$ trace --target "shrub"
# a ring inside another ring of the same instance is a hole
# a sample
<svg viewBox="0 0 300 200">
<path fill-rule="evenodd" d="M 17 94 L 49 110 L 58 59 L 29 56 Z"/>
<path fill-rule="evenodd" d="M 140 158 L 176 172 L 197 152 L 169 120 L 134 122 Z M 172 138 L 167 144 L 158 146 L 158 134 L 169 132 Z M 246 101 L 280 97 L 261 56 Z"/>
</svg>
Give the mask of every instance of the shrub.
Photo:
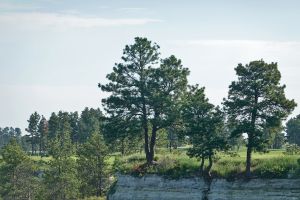
<svg viewBox="0 0 300 200">
<path fill-rule="evenodd" d="M 157 168 L 158 168 L 159 172 L 163 174 L 165 172 L 172 168 L 174 168 L 174 167 L 176 163 L 175 164 L 175 160 L 172 159 L 168 156 L 165 156 L 163 157 L 159 160 Z"/>
<path fill-rule="evenodd" d="M 129 162 L 141 162 L 146 161 L 145 156 L 146 155 L 140 154 L 134 154 L 130 156 L 127 158 L 128 163 Z"/>
<path fill-rule="evenodd" d="M 286 150 L 285 154 L 288 155 L 295 155 L 300 154 L 300 147 L 296 144 L 290 144 L 286 146 Z"/>
<path fill-rule="evenodd" d="M 229 178 L 233 178 L 233 176 L 235 176 L 243 172 L 245 163 L 244 159 L 236 158 L 228 157 L 230 158 L 224 158 L 219 160 L 218 162 L 214 163 L 212 170 L 212 174 L 213 174 L 218 177 Z"/>
<path fill-rule="evenodd" d="M 231 157 L 235 158 L 236 157 L 240 157 L 240 155 L 235 151 L 230 151 L 226 153 Z"/>
<path fill-rule="evenodd" d="M 260 177 L 265 178 L 286 178 L 288 175 L 289 169 L 283 166 L 278 166 L 276 165 L 272 166 L 267 166 L 265 165 L 257 170 L 258 173 Z"/>
<path fill-rule="evenodd" d="M 295 169 L 297 169 L 297 162 L 295 158 L 288 156 L 284 156 L 286 157 L 283 157 L 267 159 L 260 163 L 254 171 L 255 172 L 253 173 L 262 178 L 288 178 L 290 175 L 293 176 L 295 175 Z"/>
</svg>

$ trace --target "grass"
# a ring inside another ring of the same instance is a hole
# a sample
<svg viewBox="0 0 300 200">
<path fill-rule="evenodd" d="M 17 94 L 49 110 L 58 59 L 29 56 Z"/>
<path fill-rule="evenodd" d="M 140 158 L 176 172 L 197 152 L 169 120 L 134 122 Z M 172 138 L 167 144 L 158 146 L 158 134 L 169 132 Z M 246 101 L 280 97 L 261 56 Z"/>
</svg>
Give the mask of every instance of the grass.
<svg viewBox="0 0 300 200">
<path fill-rule="evenodd" d="M 194 158 L 189 158 L 186 154 L 186 148 L 182 148 L 174 150 L 170 153 L 168 149 L 156 149 L 155 159 L 158 163 L 156 165 L 149 167 L 145 167 L 145 162 L 146 162 L 144 153 L 136 153 L 126 156 L 122 156 L 117 153 L 112 154 L 107 158 L 108 170 L 113 173 L 118 172 L 124 174 L 131 174 L 137 176 L 143 176 L 145 173 L 150 174 L 156 174 L 171 178 L 198 176 L 199 166 L 199 161 Z M 300 178 L 300 155 L 286 155 L 284 150 L 271 150 L 267 153 L 263 153 L 253 152 L 252 157 L 252 173 L 254 177 L 267 178 Z M 245 171 L 246 151 L 243 149 L 237 153 L 227 154 L 229 153 L 219 153 L 215 156 L 213 166 L 211 172 L 214 177 L 233 179 L 242 176 Z M 45 171 L 49 166 L 49 161 L 53 158 L 49 157 L 31 156 L 31 158 L 36 164 L 40 170 Z"/>
<path fill-rule="evenodd" d="M 49 163 L 52 159 L 52 157 L 50 156 L 45 157 L 37 156 L 30 156 L 30 159 L 35 163 L 39 170 L 44 171 L 48 169 L 49 169 Z M 120 154 L 113 154 L 109 156 L 108 156 L 106 160 L 106 161 L 108 168 L 109 171 L 113 171 L 114 161 L 115 163 L 115 157 Z M 77 158 L 75 156 L 71 156 L 76 160 Z M 0 164 L 1 166 L 1 161 Z"/>
<path fill-rule="evenodd" d="M 285 155 L 283 151 L 273 150 L 268 153 L 263 154 L 261 153 L 253 153 L 252 158 L 252 167 L 251 169 L 254 176 L 262 178 L 285 178 L 300 177 L 300 175 L 297 170 L 300 168 L 300 165 L 296 162 L 300 157 L 299 155 Z M 244 174 L 245 168 L 246 152 L 240 152 L 237 156 L 233 157 L 226 155 L 222 155 L 220 159 L 215 162 L 212 169 L 212 173 L 219 177 L 230 178 L 240 174 Z"/>
<path fill-rule="evenodd" d="M 172 178 L 187 177 L 198 175 L 199 167 L 199 162 L 197 159 L 187 157 L 185 148 L 179 150 L 175 150 L 171 153 L 167 151 L 159 150 L 155 157 L 157 164 L 150 167 L 145 167 L 144 163 L 146 162 L 144 154 L 136 153 L 128 156 L 120 157 L 116 157 L 113 169 L 119 173 L 136 175 L 137 176 L 143 176 L 145 173 L 150 174 L 156 174 Z M 254 177 L 265 178 L 300 178 L 300 155 L 285 155 L 283 150 L 270 150 L 269 153 L 258 153 L 254 152 L 252 155 L 252 173 Z M 245 170 L 246 152 L 242 151 L 235 154 L 231 154 L 219 153 L 215 156 L 213 166 L 211 172 L 214 177 L 232 179 L 240 177 L 244 174 Z"/>
<path fill-rule="evenodd" d="M 117 157 L 114 164 L 114 171 L 124 174 L 130 174 L 138 176 L 144 175 L 145 173 L 150 174 L 156 174 L 172 178 L 193 176 L 197 173 L 199 166 L 199 162 L 194 158 L 190 158 L 186 155 L 185 151 L 179 150 L 175 150 L 170 153 L 169 151 L 163 152 L 157 152 L 155 159 L 157 162 L 157 164 L 146 168 L 142 166 L 146 162 L 144 153 L 137 153 L 127 156 L 121 157 Z"/>
</svg>

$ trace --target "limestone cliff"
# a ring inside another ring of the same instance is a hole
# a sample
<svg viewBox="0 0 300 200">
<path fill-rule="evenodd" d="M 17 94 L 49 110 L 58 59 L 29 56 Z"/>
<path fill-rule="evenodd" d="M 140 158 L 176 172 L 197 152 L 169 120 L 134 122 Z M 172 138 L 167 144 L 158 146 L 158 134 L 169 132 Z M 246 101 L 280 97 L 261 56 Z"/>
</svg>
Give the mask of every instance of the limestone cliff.
<svg viewBox="0 0 300 200">
<path fill-rule="evenodd" d="M 154 175 L 147 175 L 140 178 L 127 175 L 118 175 L 118 180 L 113 190 L 108 197 L 111 200 L 170 200 L 186 199 L 191 200 L 207 199 L 212 200 L 260 200 L 300 200 L 300 179 L 254 179 L 250 181 L 244 181 L 242 180 L 229 182 L 223 179 L 215 179 L 210 183 L 206 182 L 201 178 L 187 178 L 175 180 L 166 179 L 162 177 Z"/>
</svg>

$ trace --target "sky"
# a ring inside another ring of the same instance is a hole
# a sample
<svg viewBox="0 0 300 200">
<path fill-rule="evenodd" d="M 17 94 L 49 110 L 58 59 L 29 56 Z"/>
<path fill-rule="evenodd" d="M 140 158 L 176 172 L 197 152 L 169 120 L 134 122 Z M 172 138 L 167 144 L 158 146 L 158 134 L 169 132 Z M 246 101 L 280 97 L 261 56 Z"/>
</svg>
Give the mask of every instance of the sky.
<svg viewBox="0 0 300 200">
<path fill-rule="evenodd" d="M 219 105 L 227 94 L 230 83 L 236 79 L 234 68 L 240 63 L 246 64 L 253 60 L 263 59 L 267 62 L 277 62 L 282 75 L 281 83 L 286 85 L 286 96 L 300 104 L 299 80 L 300 70 L 300 0 L 213 0 L 209 1 L 193 0 L 143 0 L 84 0 L 0 0 L 0 127 L 10 126 L 23 128 L 23 133 L 30 115 L 35 111 L 48 118 L 52 112 L 62 111 L 81 111 L 86 107 L 101 107 L 101 99 L 106 96 L 97 86 L 98 83 L 106 83 L 106 75 L 111 72 L 114 64 L 121 61 L 122 51 L 126 44 L 132 44 L 135 36 L 146 37 L 150 40 L 159 44 L 162 57 L 174 55 L 182 60 L 184 67 L 188 67 L 191 72 L 189 79 L 191 84 L 197 83 L 206 88 L 205 92 L 212 103 Z M 291 116 L 300 114 L 299 106 L 294 111 Z"/>
</svg>

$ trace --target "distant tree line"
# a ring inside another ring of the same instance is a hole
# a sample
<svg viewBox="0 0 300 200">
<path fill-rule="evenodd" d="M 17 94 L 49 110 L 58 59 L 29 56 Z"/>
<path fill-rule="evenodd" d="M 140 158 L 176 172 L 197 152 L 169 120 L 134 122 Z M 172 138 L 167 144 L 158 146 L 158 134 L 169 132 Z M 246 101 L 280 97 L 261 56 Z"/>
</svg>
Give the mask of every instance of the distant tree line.
<svg viewBox="0 0 300 200">
<path fill-rule="evenodd" d="M 1 128 L 0 126 L 0 149 L 4 147 L 5 145 L 9 143 L 9 142 L 12 138 L 16 138 L 17 142 L 22 145 L 25 150 L 26 146 L 26 142 L 25 139 L 22 135 L 22 132 L 20 128 L 7 127 Z"/>
<path fill-rule="evenodd" d="M 107 144 L 112 151 L 118 151 L 123 154 L 127 154 L 134 151 L 140 151 L 142 145 L 141 142 L 141 138 L 133 134 L 131 129 L 126 128 L 125 124 L 122 125 L 120 121 L 117 126 L 113 123 L 108 123 L 109 120 L 103 114 L 99 108 L 96 109 L 92 108 L 85 108 L 79 115 L 78 112 L 68 112 L 60 111 L 56 113 L 54 111 L 48 120 L 44 116 L 39 114 L 36 112 L 30 115 L 28 122 L 27 135 L 23 136 L 25 141 L 27 142 L 27 146 L 26 151 L 31 152 L 31 155 L 40 155 L 42 156 L 47 154 L 51 145 L 51 141 L 62 134 L 63 134 L 63 127 L 66 122 L 70 128 L 70 134 L 71 142 L 76 149 L 80 144 L 84 144 L 92 134 L 92 133 L 101 131 L 104 138 Z"/>
<path fill-rule="evenodd" d="M 28 121 L 28 128 L 25 130 L 29 133 L 26 136 L 27 140 L 30 144 L 31 148 L 31 155 L 43 155 L 47 153 L 50 147 L 51 141 L 58 137 L 62 135 L 64 131 L 64 126 L 67 124 L 70 128 L 70 136 L 72 144 L 76 146 L 85 142 L 92 134 L 94 132 L 100 131 L 101 125 L 104 121 L 104 117 L 100 109 L 85 108 L 80 115 L 76 112 L 66 112 L 60 111 L 57 113 L 53 112 L 48 120 L 43 116 L 35 112 L 31 115 Z"/>
</svg>

